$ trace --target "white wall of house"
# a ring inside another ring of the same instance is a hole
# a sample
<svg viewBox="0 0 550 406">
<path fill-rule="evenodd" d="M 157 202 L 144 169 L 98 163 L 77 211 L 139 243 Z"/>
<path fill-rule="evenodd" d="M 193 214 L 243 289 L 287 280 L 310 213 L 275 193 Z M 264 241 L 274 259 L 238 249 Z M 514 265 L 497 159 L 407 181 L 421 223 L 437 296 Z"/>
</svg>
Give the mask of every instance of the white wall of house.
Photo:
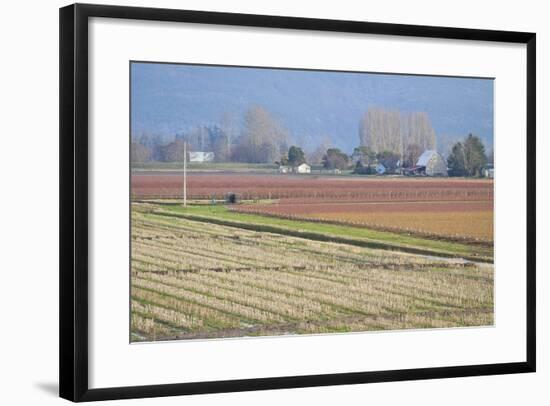
<svg viewBox="0 0 550 406">
<path fill-rule="evenodd" d="M 307 164 L 303 163 L 296 168 L 296 172 L 299 173 L 311 173 L 311 167 Z"/>
</svg>

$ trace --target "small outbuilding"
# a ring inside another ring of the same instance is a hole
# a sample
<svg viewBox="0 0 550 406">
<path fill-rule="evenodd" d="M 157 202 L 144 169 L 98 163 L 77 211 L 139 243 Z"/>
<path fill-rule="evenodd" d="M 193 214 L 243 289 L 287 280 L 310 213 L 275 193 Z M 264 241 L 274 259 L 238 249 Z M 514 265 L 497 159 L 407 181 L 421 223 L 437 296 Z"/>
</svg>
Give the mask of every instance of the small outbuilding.
<svg viewBox="0 0 550 406">
<path fill-rule="evenodd" d="M 289 173 L 291 170 L 290 166 L 280 165 L 278 169 L 278 172 L 284 174 Z"/>
<path fill-rule="evenodd" d="M 311 169 L 310 165 L 306 164 L 307 163 L 303 163 L 301 164 L 295 168 L 295 172 L 298 173 L 303 174 L 307 174 L 311 173 Z"/>
<path fill-rule="evenodd" d="M 214 159 L 214 152 L 200 151 L 195 151 L 193 152 L 189 152 L 189 162 L 203 163 L 208 162 L 212 162 Z"/>
<path fill-rule="evenodd" d="M 415 167 L 413 168 L 415 173 L 422 174 L 429 176 L 448 176 L 447 167 L 446 161 L 441 154 L 434 150 L 425 150 L 419 158 L 417 162 Z"/>
<path fill-rule="evenodd" d="M 383 171 L 381 172 L 380 173 L 378 169 L 376 169 L 377 173 L 382 174 L 394 174 L 399 172 L 400 168 L 400 159 L 395 156 L 390 156 L 392 157 L 388 157 L 379 159 L 376 168 L 379 168 Z"/>
<path fill-rule="evenodd" d="M 482 172 L 483 176 L 487 178 L 493 179 L 494 177 L 494 167 L 492 164 L 488 164 L 483 168 Z"/>
</svg>

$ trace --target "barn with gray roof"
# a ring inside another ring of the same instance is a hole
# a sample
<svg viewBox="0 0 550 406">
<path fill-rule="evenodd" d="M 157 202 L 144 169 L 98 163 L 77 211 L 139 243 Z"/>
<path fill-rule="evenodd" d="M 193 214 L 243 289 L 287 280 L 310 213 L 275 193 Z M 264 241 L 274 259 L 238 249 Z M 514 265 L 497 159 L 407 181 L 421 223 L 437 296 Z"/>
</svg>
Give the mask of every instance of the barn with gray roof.
<svg viewBox="0 0 550 406">
<path fill-rule="evenodd" d="M 429 176 L 448 176 L 447 167 L 446 161 L 441 154 L 434 150 L 427 150 L 422 153 L 417 162 L 414 168 L 412 168 L 415 174 L 423 174 Z"/>
</svg>

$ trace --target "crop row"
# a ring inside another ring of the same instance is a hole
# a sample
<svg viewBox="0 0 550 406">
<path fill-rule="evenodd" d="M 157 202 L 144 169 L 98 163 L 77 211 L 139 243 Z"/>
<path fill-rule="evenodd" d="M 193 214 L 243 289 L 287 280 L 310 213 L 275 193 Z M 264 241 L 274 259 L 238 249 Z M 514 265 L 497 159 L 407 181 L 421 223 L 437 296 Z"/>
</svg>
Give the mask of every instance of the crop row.
<svg viewBox="0 0 550 406">
<path fill-rule="evenodd" d="M 214 199 L 218 200 L 223 199 L 230 193 L 234 193 L 243 200 L 278 199 L 286 200 L 291 199 L 295 203 L 310 203 L 314 201 L 353 202 L 380 202 L 403 201 L 457 201 L 468 200 L 487 201 L 493 199 L 493 191 L 481 189 L 450 189 L 446 190 L 420 189 L 402 191 L 396 190 L 380 191 L 362 190 L 358 189 L 350 190 L 331 189 L 326 187 L 320 189 L 314 188 L 289 189 L 285 188 L 238 188 L 230 185 L 214 189 L 205 187 L 188 187 L 186 196 L 190 199 L 209 200 Z M 131 192 L 134 199 L 181 198 L 183 194 L 182 187 L 169 188 L 163 187 L 134 187 Z"/>
<path fill-rule="evenodd" d="M 480 266 L 365 248 L 250 231 L 139 212 L 134 210 L 132 214 L 132 265 L 131 282 L 132 304 L 132 330 L 134 339 L 147 341 L 164 339 L 342 331 L 357 331 L 392 328 L 435 327 L 492 324 L 493 272 L 491 266 Z"/>
<path fill-rule="evenodd" d="M 242 199 L 250 200 L 259 199 L 302 199 L 306 202 L 313 200 L 332 201 L 440 201 L 478 200 L 483 201 L 492 200 L 494 193 L 492 181 L 464 180 L 447 180 L 421 179 L 405 180 L 399 179 L 385 180 L 343 177 L 344 178 L 303 177 L 294 177 L 271 175 L 217 174 L 190 174 L 187 179 L 187 194 L 190 199 L 222 199 L 229 193 L 236 193 Z M 132 197 L 137 198 L 181 198 L 183 191 L 183 176 L 174 174 L 152 175 L 133 174 L 131 180 Z"/>
</svg>

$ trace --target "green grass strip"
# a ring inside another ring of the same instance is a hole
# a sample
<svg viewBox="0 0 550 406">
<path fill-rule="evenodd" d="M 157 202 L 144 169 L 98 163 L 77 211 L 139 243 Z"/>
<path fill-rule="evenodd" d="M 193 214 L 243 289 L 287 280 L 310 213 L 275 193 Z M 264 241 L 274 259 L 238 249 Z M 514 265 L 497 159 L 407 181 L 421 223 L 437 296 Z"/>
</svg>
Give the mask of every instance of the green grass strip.
<svg viewBox="0 0 550 406">
<path fill-rule="evenodd" d="M 347 226 L 265 217 L 258 215 L 233 212 L 222 206 L 189 206 L 185 208 L 181 206 L 173 206 L 156 205 L 152 214 L 168 217 L 174 217 L 261 232 L 266 232 L 326 242 L 332 242 L 377 249 L 389 250 L 424 255 L 442 257 L 458 257 L 473 261 L 493 263 L 493 250 L 481 247 L 476 247 L 458 243 L 425 239 L 393 233 Z"/>
</svg>

